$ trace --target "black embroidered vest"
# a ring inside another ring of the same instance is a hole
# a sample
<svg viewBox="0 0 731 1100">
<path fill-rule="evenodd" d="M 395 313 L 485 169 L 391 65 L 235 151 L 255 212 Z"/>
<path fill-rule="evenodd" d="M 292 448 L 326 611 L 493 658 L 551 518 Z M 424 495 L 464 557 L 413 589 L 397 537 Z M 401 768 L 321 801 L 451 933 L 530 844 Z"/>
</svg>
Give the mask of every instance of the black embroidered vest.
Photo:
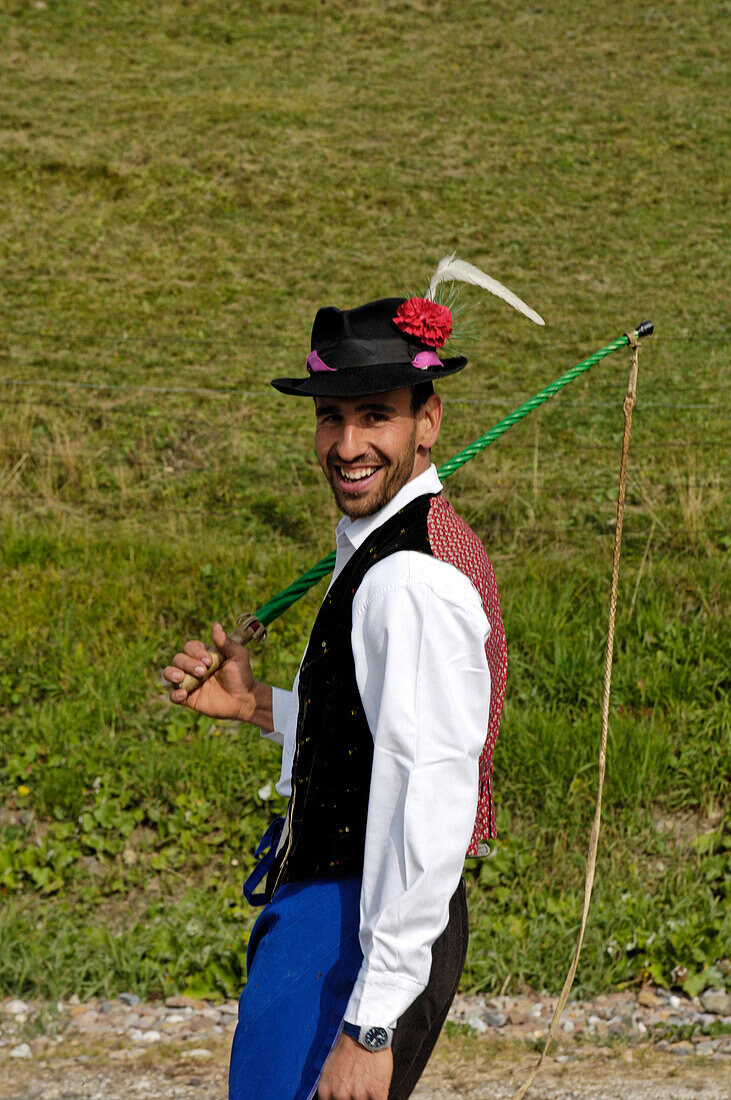
<svg viewBox="0 0 731 1100">
<path fill-rule="evenodd" d="M 497 835 L 491 783 L 493 751 L 499 730 L 507 673 L 507 653 L 498 592 L 492 566 L 479 539 L 441 494 L 425 494 L 413 500 L 378 528 L 352 556 L 328 592 L 318 614 L 300 671 L 298 720 L 292 774 L 292 789 L 282 841 L 268 876 L 266 895 L 269 900 L 278 886 L 289 881 L 362 874 L 373 752 L 372 736 L 365 717 L 356 680 L 351 641 L 353 598 L 365 575 L 375 563 L 402 549 L 422 552 L 454 566 L 470 579 L 479 595 L 490 627 L 485 649 L 491 685 L 484 746 L 480 756 L 478 806 L 468 855 L 482 854 L 484 840 Z"/>
<path fill-rule="evenodd" d="M 373 742 L 357 686 L 351 642 L 353 598 L 369 567 L 401 549 L 430 553 L 427 521 L 432 495 L 423 495 L 412 501 L 376 530 L 371 538 L 357 549 L 329 590 L 318 613 L 299 675 L 299 709 L 292 775 L 292 789 L 285 828 L 286 835 L 267 878 L 267 898 L 284 882 L 362 874 L 373 752 Z"/>
</svg>

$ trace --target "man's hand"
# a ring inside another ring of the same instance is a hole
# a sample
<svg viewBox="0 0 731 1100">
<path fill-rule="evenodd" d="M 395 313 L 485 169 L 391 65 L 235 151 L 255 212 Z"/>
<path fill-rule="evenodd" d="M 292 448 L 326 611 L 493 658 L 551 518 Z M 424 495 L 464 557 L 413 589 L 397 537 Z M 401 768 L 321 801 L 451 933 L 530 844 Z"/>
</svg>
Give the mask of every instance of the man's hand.
<svg viewBox="0 0 731 1100">
<path fill-rule="evenodd" d="M 318 1085 L 317 1100 L 387 1100 L 393 1069 L 393 1058 L 391 1049 L 372 1053 L 343 1033 L 325 1063 Z"/>
<path fill-rule="evenodd" d="M 172 702 L 181 704 L 212 717 L 251 722 L 265 729 L 273 729 L 271 688 L 254 679 L 247 649 L 231 640 L 218 622 L 212 628 L 212 641 L 226 658 L 214 674 L 190 694 L 174 686 L 182 680 L 185 672 L 197 677 L 203 676 L 210 664 L 210 655 L 202 642 L 195 640 L 187 641 L 182 652 L 175 655 L 172 665 L 166 667 L 163 674 L 172 687 L 170 698 Z"/>
</svg>

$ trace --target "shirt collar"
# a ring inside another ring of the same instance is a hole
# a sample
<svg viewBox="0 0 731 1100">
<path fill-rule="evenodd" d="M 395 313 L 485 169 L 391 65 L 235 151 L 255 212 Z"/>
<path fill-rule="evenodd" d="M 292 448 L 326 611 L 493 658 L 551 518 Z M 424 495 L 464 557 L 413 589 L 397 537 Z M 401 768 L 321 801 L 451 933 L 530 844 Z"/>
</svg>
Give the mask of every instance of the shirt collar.
<svg viewBox="0 0 731 1100">
<path fill-rule="evenodd" d="M 386 505 L 374 514 L 353 520 L 345 515 L 336 526 L 336 537 L 339 544 L 346 538 L 355 550 L 379 527 L 407 504 L 421 495 L 441 492 L 442 486 L 435 465 L 431 464 L 426 471 L 406 483 Z"/>
</svg>

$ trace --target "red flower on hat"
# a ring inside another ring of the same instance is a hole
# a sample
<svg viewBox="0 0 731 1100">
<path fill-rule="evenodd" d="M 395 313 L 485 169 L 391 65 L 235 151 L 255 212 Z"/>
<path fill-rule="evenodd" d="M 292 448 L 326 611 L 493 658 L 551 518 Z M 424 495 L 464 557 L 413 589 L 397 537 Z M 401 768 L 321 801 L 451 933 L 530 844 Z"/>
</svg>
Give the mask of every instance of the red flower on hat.
<svg viewBox="0 0 731 1100">
<path fill-rule="evenodd" d="M 447 307 L 423 298 L 412 297 L 399 306 L 393 321 L 405 334 L 413 336 L 426 346 L 434 349 L 442 347 L 452 332 L 452 314 Z"/>
</svg>

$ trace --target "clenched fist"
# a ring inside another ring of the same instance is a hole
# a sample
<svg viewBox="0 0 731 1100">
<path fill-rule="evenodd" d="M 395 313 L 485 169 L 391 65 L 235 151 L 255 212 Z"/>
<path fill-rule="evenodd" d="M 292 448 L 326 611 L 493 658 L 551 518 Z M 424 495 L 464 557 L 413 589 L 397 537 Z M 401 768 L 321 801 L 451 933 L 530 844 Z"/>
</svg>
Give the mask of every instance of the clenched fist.
<svg viewBox="0 0 731 1100">
<path fill-rule="evenodd" d="M 189 693 L 178 686 L 186 674 L 199 678 L 204 676 L 211 663 L 211 655 L 204 644 L 196 639 L 188 641 L 181 652 L 176 654 L 171 664 L 165 668 L 163 676 L 171 685 L 170 698 L 172 702 L 183 705 L 212 717 L 250 722 L 268 730 L 273 729 L 271 687 L 254 679 L 247 648 L 230 639 L 218 622 L 212 627 L 212 641 L 225 659 L 216 672 Z"/>
</svg>

